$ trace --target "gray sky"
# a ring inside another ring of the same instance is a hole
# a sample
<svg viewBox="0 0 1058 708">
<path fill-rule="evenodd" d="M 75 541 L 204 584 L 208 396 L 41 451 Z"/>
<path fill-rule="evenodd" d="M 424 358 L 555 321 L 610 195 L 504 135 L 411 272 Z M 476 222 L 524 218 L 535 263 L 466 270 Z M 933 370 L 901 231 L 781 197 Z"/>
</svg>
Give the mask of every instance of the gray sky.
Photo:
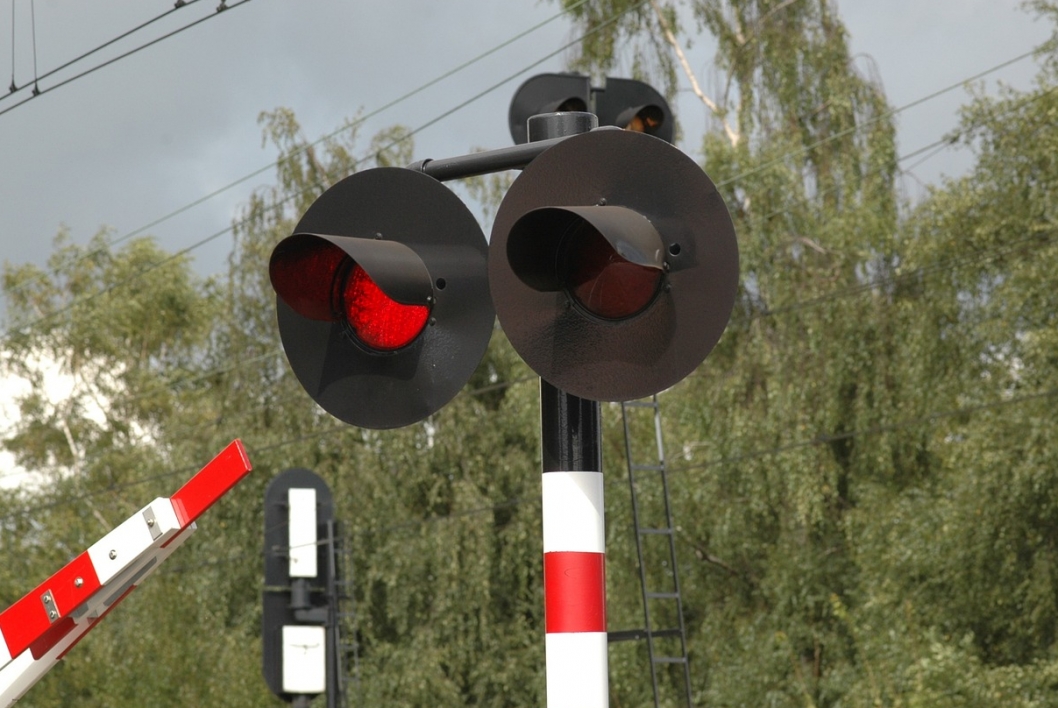
<svg viewBox="0 0 1058 708">
<path fill-rule="evenodd" d="M 44 262 L 60 224 L 68 226 L 74 241 L 84 243 L 104 224 L 126 235 L 270 163 L 276 153 L 261 146 L 258 112 L 280 106 L 293 108 L 310 140 L 329 132 L 360 110 L 370 112 L 557 13 L 557 3 L 528 0 L 252 0 L 130 57 L 41 96 L 0 117 L 0 257 L 12 263 Z M 843 0 L 839 5 L 855 53 L 871 56 L 893 106 L 902 106 L 1027 51 L 1050 35 L 1050 27 L 1019 10 L 1019 0 Z M 173 7 L 171 0 L 111 0 L 105 3 L 70 0 L 35 0 L 37 66 L 41 74 Z M 363 144 L 374 131 L 395 123 L 416 127 L 557 51 L 573 37 L 568 21 L 559 19 L 453 77 L 369 121 L 362 130 Z M 511 144 L 506 122 L 508 101 L 521 81 L 533 74 L 564 69 L 565 52 L 560 52 L 416 136 L 416 158 L 441 157 Z M 250 189 L 272 182 L 271 170 L 149 230 L 169 250 L 184 249 L 227 227 Z M 933 142 L 954 127 L 966 93 L 961 88 L 898 116 L 901 155 Z M 19 86 L 33 81 L 30 0 L 10 0 L 0 7 L 0 97 L 11 77 L 12 1 L 14 5 L 14 75 Z M 213 14 L 219 0 L 187 5 L 152 27 L 79 66 L 39 83 L 44 90 L 63 78 L 193 20 Z M 706 109 L 685 89 L 676 108 L 687 136 L 681 147 L 696 157 Z M 921 183 L 935 182 L 941 174 L 959 174 L 971 163 L 967 154 L 947 149 L 914 169 Z M 232 240 L 226 233 L 193 251 L 200 272 L 221 270 Z M 689 57 L 707 92 L 717 84 L 708 40 L 696 41 Z M 986 86 L 993 92 L 996 79 L 1026 88 L 1037 67 L 1029 59 L 989 76 Z M 25 91 L 0 99 L 0 111 L 29 95 Z M 920 188 L 914 179 L 905 186 L 914 195 Z"/>
</svg>

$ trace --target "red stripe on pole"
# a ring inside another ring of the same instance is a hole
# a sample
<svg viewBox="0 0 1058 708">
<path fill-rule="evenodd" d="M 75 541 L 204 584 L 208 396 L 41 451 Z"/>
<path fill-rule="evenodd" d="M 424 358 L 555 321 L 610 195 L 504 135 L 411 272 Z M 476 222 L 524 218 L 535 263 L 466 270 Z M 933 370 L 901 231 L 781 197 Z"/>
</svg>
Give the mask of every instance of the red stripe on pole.
<svg viewBox="0 0 1058 708">
<path fill-rule="evenodd" d="M 178 490 L 170 499 L 182 527 L 188 526 L 246 475 L 252 467 L 241 441 L 235 440 Z"/>
<path fill-rule="evenodd" d="M 544 554 L 545 609 L 545 632 L 550 633 L 587 632 L 606 632 L 605 601 L 605 554 L 584 552 L 552 552 Z"/>
</svg>

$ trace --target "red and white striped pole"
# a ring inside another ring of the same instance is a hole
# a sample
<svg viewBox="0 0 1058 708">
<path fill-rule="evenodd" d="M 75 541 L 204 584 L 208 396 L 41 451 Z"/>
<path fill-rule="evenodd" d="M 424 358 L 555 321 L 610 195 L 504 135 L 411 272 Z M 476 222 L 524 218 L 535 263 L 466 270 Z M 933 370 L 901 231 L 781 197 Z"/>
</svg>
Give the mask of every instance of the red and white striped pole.
<svg viewBox="0 0 1058 708">
<path fill-rule="evenodd" d="M 543 538 L 545 601 L 546 694 L 548 708 L 608 708 L 608 666 L 605 598 L 605 541 L 599 403 L 572 396 L 541 380 Z"/>
</svg>

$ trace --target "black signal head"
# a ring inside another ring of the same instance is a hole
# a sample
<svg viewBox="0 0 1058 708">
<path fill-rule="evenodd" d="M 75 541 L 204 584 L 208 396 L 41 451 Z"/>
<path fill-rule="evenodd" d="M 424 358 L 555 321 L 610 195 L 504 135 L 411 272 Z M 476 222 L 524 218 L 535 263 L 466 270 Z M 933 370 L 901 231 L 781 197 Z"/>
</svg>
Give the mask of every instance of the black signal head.
<svg viewBox="0 0 1058 708">
<path fill-rule="evenodd" d="M 282 342 L 293 371 L 310 396 L 326 411 L 347 423 L 370 428 L 394 428 L 418 422 L 440 409 L 464 386 L 483 356 L 495 324 L 487 280 L 487 243 L 475 218 L 456 195 L 431 177 L 403 168 L 378 168 L 350 175 L 323 193 L 304 214 L 292 236 L 280 242 L 273 253 L 270 272 L 277 295 L 277 312 Z"/>
<path fill-rule="evenodd" d="M 590 78 L 585 75 L 548 73 L 534 76 L 525 81 L 516 91 L 509 108 L 509 127 L 514 144 L 523 144 L 528 142 L 527 120 L 535 115 L 557 112 L 580 112 L 591 111 L 591 93 Z"/>
<path fill-rule="evenodd" d="M 637 80 L 607 77 L 604 89 L 596 91 L 594 95 L 595 112 L 598 116 L 600 126 L 615 126 L 620 128 L 653 136 L 670 143 L 674 141 L 675 125 L 674 117 L 666 100 L 658 91 L 648 84 Z"/>
<path fill-rule="evenodd" d="M 537 157 L 513 183 L 496 216 L 489 249 L 489 281 L 496 312 L 514 348 L 541 377 L 570 394 L 593 400 L 629 400 L 652 395 L 680 381 L 703 361 L 724 331 L 734 303 L 738 279 L 738 250 L 733 226 L 725 204 L 710 179 L 694 161 L 664 141 L 631 131 L 599 130 L 566 139 Z"/>
</svg>

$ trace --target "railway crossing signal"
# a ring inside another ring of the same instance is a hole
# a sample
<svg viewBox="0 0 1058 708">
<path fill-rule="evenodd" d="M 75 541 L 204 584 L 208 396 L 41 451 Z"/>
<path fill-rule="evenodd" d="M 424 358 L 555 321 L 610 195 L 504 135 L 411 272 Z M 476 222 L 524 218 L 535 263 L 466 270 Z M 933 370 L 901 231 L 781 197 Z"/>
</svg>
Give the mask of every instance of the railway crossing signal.
<svg viewBox="0 0 1058 708">
<path fill-rule="evenodd" d="M 737 286 L 738 256 L 733 226 L 721 196 L 701 168 L 677 149 L 660 140 L 633 132 L 601 129 L 566 139 L 534 160 L 513 183 L 497 213 L 490 244 L 489 279 L 497 315 L 514 348 L 538 375 L 563 390 L 586 399 L 616 401 L 646 397 L 677 383 L 701 363 L 722 334 L 733 306 Z"/>
<path fill-rule="evenodd" d="M 509 125 L 517 146 L 397 168 L 379 168 L 352 175 L 325 192 L 273 252 L 270 267 L 282 340 L 294 372 L 314 400 L 338 418 L 363 427 L 387 428 L 415 423 L 443 407 L 466 382 L 484 354 L 496 315 L 519 356 L 541 377 L 541 407 L 547 680 L 548 704 L 556 707 L 601 708 L 608 703 L 600 402 L 647 397 L 677 383 L 701 363 L 720 338 L 733 308 L 738 278 L 738 251 L 732 222 L 718 190 L 697 164 L 671 145 L 673 124 L 670 111 L 658 93 L 641 82 L 609 79 L 604 90 L 593 89 L 585 76 L 547 75 L 527 80 L 512 102 Z M 440 181 L 522 168 L 499 207 L 488 246 L 472 215 Z M 616 127 L 598 129 L 599 118 Z"/>
<path fill-rule="evenodd" d="M 616 401 L 649 396 L 677 383 L 702 362 L 722 334 L 733 306 L 738 279 L 738 253 L 732 221 L 715 186 L 695 162 L 666 142 L 635 132 L 603 128 L 558 139 L 419 164 L 414 169 L 377 168 L 352 175 L 332 186 L 307 210 L 292 235 L 278 243 L 269 262 L 281 337 L 292 369 L 313 399 L 336 418 L 366 428 L 389 428 L 412 424 L 439 410 L 464 386 L 485 352 L 496 315 L 517 352 L 545 381 L 585 399 Z M 435 177 L 451 179 L 513 167 L 524 168 L 499 207 L 489 245 L 467 207 Z M 567 113 L 561 121 L 590 114 Z"/>
<path fill-rule="evenodd" d="M 446 404 L 465 384 L 483 356 L 493 329 L 494 313 L 489 296 L 486 272 L 487 242 L 473 215 L 453 193 L 431 177 L 403 168 L 380 168 L 351 175 L 324 192 L 302 217 L 293 235 L 278 243 L 270 259 L 270 278 L 277 295 L 277 312 L 281 339 L 292 369 L 308 393 L 325 410 L 345 422 L 367 428 L 393 428 L 420 421 Z"/>
</svg>

